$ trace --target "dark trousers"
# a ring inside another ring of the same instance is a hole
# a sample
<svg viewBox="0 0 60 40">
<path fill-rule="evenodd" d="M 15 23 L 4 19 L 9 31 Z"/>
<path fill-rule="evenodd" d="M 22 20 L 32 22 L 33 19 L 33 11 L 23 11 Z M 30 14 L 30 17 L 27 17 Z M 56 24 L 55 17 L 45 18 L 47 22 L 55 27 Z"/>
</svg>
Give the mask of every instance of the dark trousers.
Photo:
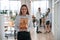
<svg viewBox="0 0 60 40">
<path fill-rule="evenodd" d="M 41 22 L 39 23 L 41 28 L 42 19 L 38 20 Z"/>
<path fill-rule="evenodd" d="M 31 40 L 30 33 L 31 32 L 22 31 L 20 32 L 18 32 L 17 36 L 17 40 Z"/>
</svg>

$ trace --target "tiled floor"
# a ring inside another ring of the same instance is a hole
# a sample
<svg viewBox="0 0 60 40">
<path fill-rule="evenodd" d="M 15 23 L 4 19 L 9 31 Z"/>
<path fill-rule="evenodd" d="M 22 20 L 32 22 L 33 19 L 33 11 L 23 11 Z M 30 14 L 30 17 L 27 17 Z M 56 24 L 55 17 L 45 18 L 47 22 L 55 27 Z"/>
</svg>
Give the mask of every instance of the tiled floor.
<svg viewBox="0 0 60 40">
<path fill-rule="evenodd" d="M 52 33 L 47 33 L 45 34 L 44 32 L 46 31 L 42 28 L 40 29 L 43 33 L 38 33 L 37 35 L 36 31 L 31 31 L 31 36 L 32 40 L 54 40 L 54 37 Z"/>
<path fill-rule="evenodd" d="M 31 34 L 31 36 L 32 40 L 54 40 L 54 35 L 53 37 L 52 33 L 48 33 L 44 34 L 45 33 L 39 33 L 37 34 L 35 29 L 32 29 Z M 8 40 L 15 40 L 13 39 L 15 38 L 12 37 L 8 38 Z"/>
</svg>

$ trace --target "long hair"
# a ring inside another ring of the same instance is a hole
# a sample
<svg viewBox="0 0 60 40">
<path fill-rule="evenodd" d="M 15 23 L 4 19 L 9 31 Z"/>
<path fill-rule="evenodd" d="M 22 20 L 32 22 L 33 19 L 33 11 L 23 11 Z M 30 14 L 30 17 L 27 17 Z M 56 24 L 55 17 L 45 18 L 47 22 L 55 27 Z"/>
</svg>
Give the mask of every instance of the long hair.
<svg viewBox="0 0 60 40">
<path fill-rule="evenodd" d="M 21 7 L 19 15 L 22 15 L 22 10 L 21 12 L 22 8 L 22 7 L 26 7 L 27 9 L 27 13 L 25 14 L 29 15 L 29 13 L 27 5 L 23 4 Z"/>
</svg>

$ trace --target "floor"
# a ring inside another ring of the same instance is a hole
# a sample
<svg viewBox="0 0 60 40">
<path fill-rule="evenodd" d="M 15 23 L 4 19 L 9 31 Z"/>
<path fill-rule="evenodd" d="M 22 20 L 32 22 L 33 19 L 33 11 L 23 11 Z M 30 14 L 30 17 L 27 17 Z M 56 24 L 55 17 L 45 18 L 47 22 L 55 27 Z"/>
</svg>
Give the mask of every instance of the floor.
<svg viewBox="0 0 60 40">
<path fill-rule="evenodd" d="M 42 33 L 39 33 L 37 34 L 35 29 L 37 28 L 33 29 L 32 28 L 31 35 L 31 39 L 34 40 L 54 40 L 54 37 L 52 33 L 47 33 L 45 34 L 43 29 L 41 28 Z M 10 37 L 6 40 L 14 40 L 14 37 Z"/>
</svg>

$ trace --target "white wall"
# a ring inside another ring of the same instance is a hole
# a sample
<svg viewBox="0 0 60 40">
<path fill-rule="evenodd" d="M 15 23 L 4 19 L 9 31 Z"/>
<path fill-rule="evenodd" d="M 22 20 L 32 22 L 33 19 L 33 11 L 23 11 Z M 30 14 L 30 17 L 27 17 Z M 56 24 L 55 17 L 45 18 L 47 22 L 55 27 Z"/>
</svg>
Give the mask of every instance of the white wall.
<svg viewBox="0 0 60 40">
<path fill-rule="evenodd" d="M 58 26 L 57 31 L 57 40 L 60 40 L 60 0 L 57 4 L 57 13 L 58 15 L 57 16 L 58 20 L 57 18 L 58 23 L 57 26 L 58 24 L 57 28 Z"/>
<path fill-rule="evenodd" d="M 54 5 L 54 32 L 56 40 L 60 40 L 60 0 L 58 1 L 56 1 Z"/>
<path fill-rule="evenodd" d="M 54 0 L 50 0 L 52 1 L 52 10 L 51 8 L 52 16 L 52 32 L 54 36 Z"/>
</svg>

